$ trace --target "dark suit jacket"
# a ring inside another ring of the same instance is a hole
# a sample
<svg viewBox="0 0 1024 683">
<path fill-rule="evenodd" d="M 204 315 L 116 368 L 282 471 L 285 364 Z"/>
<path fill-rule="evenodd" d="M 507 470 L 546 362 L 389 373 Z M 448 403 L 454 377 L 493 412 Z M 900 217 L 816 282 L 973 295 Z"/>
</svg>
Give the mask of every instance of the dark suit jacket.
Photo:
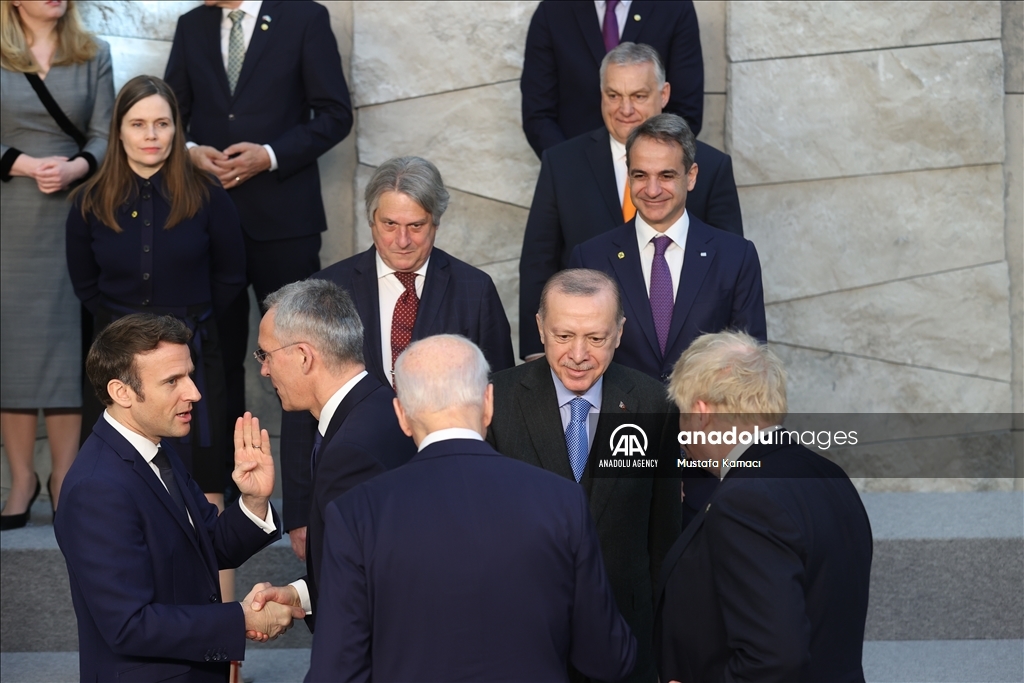
<svg viewBox="0 0 1024 683">
<path fill-rule="evenodd" d="M 101 417 L 80 451 L 63 484 L 54 532 L 67 564 L 71 593 L 78 624 L 81 680 L 163 681 L 179 676 L 190 681 L 225 681 L 230 661 L 245 658 L 245 622 L 240 604 L 221 604 L 218 570 L 236 567 L 262 548 L 281 537 L 279 533 L 267 534 L 248 519 L 236 503 L 219 516 L 170 448 L 164 445 L 196 530 L 179 510 L 157 476 L 136 449 Z"/>
<path fill-rule="evenodd" d="M 579 244 L 622 225 L 622 212 L 607 129 L 603 125 L 598 129 L 584 134 L 545 152 L 525 232 L 520 263 L 520 356 L 543 352 L 535 319 L 544 283 L 555 273 L 567 267 L 572 250 Z M 694 189 L 687 194 L 686 207 L 691 216 L 717 228 L 743 236 L 742 219 L 730 156 L 697 140 L 698 174 Z"/>
<path fill-rule="evenodd" d="M 259 174 L 229 192 L 237 205 L 244 231 L 252 240 L 263 241 L 310 235 L 327 230 L 316 159 L 346 137 L 353 124 L 351 104 L 327 10 L 320 3 L 276 0 L 263 0 L 260 18 L 257 22 L 234 94 L 230 90 L 222 58 L 220 31 L 222 12 L 218 7 L 200 6 L 180 17 L 164 76 L 178 98 L 189 140 L 222 150 L 234 143 L 245 141 L 272 146 L 278 162 L 278 170 Z"/>
<path fill-rule="evenodd" d="M 684 257 L 665 354 L 661 353 L 657 340 L 649 298 L 642 274 L 634 221 L 591 239 L 574 248 L 569 266 L 601 270 L 615 277 L 621 288 L 626 321 L 620 346 L 615 355 L 616 361 L 663 382 L 667 381 L 675 363 L 694 339 L 702 334 L 732 329 L 743 330 L 762 341 L 767 341 L 760 263 L 754 245 L 746 239 L 712 228 L 691 214 L 684 253 Z"/>
<path fill-rule="evenodd" d="M 740 459 L 762 461 L 761 469 L 730 469 L 703 512 L 687 527 L 665 560 L 659 594 L 655 644 L 662 681 L 701 682 L 743 680 L 770 681 L 865 681 L 861 664 L 872 554 L 872 536 L 869 521 L 857 492 L 841 468 L 802 446 L 754 445 Z"/>
<path fill-rule="evenodd" d="M 480 347 L 494 372 L 515 365 L 508 320 L 490 275 L 434 247 L 431 254 L 411 341 L 438 334 L 462 334 Z M 329 266 L 312 277 L 330 280 L 347 290 L 354 300 L 364 327 L 364 360 L 367 370 L 383 384 L 391 386 L 391 368 L 384 369 L 381 351 L 381 331 L 375 256 L 375 247 Z M 309 462 L 314 424 L 312 417 L 307 415 L 304 429 L 299 422 L 300 418 L 293 418 L 300 429 L 310 434 L 309 447 L 294 448 L 282 446 L 282 479 L 286 530 L 306 526 L 310 501 Z"/>
<path fill-rule="evenodd" d="M 606 53 L 595 5 L 585 0 L 565 1 L 540 3 L 532 18 L 527 37 L 521 81 L 523 129 L 530 145 L 538 155 L 557 144 L 602 126 L 599 67 Z M 648 44 L 657 50 L 666 69 L 666 80 L 671 84 L 670 99 L 664 111 L 684 116 L 696 136 L 701 130 L 704 95 L 704 68 L 697 17 L 691 1 L 634 0 L 620 40 Z"/>
<path fill-rule="evenodd" d="M 320 619 L 312 644 L 311 667 L 305 681 L 373 680 L 378 681 L 566 681 L 567 660 L 593 677 L 618 681 L 631 671 L 636 653 L 636 642 L 615 606 L 584 495 L 576 484 L 504 457 L 479 440 L 455 439 L 429 444 L 406 465 L 356 487 L 328 506 Z"/>
<path fill-rule="evenodd" d="M 324 520 L 327 507 L 333 500 L 358 484 L 408 461 L 416 452 L 415 444 L 400 428 L 392 403 L 394 393 L 389 386 L 384 386 L 372 375 L 367 375 L 355 385 L 340 403 L 330 422 L 319 449 L 312 484 L 313 503 L 309 512 L 306 553 L 307 573 L 305 578 L 314 613 L 305 619 L 310 629 L 314 631 L 324 534 Z"/>
<path fill-rule="evenodd" d="M 617 603 L 638 641 L 637 665 L 630 680 L 654 681 L 654 668 L 651 652 L 653 613 L 653 590 L 663 557 L 681 531 L 679 478 L 593 477 L 596 454 L 608 442 L 617 419 L 627 415 L 657 423 L 661 433 L 648 433 L 656 452 L 678 457 L 678 414 L 667 402 L 664 388 L 652 379 L 613 362 L 604 374 L 601 414 L 581 488 L 588 494 L 590 511 L 595 521 L 604 560 Z M 548 363 L 543 358 L 497 374 L 493 378 L 495 402 L 494 417 L 488 431 L 488 441 L 501 453 L 551 471 L 575 483 L 570 464 L 553 381 Z"/>
</svg>

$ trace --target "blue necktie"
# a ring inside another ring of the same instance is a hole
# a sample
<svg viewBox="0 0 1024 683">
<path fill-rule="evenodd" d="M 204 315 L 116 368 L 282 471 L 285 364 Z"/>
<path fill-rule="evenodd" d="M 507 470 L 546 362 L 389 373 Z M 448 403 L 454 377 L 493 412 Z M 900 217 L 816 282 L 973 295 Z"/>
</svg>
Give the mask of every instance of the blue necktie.
<svg viewBox="0 0 1024 683">
<path fill-rule="evenodd" d="M 321 446 L 323 437 L 317 428 L 315 431 L 315 436 L 314 445 L 311 454 L 311 476 L 315 475 L 316 463 L 319 450 Z"/>
<path fill-rule="evenodd" d="M 570 464 L 576 481 L 580 483 L 588 458 L 588 436 L 587 421 L 591 406 L 587 400 L 581 397 L 577 397 L 570 400 L 571 415 L 570 422 L 565 431 L 565 435 Z"/>
</svg>

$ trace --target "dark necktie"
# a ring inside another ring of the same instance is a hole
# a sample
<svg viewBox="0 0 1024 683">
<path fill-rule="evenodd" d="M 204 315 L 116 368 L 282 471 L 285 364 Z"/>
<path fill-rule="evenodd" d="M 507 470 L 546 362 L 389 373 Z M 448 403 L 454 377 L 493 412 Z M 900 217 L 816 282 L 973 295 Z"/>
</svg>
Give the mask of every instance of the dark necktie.
<svg viewBox="0 0 1024 683">
<path fill-rule="evenodd" d="M 411 342 L 412 332 L 417 316 L 419 301 L 415 288 L 416 274 L 409 272 L 396 272 L 394 273 L 405 289 L 399 298 L 394 309 L 391 331 L 391 342 L 392 360 L 391 367 L 392 373 L 398 357 L 408 346 Z"/>
<path fill-rule="evenodd" d="M 315 434 L 314 445 L 311 454 L 311 476 L 315 475 L 316 464 L 318 455 L 322 442 L 323 437 L 317 427 Z"/>
<path fill-rule="evenodd" d="M 655 246 L 655 253 L 652 264 L 649 296 L 655 329 L 662 355 L 665 353 L 668 335 L 673 313 L 673 300 L 672 281 L 669 267 L 665 258 L 665 252 L 672 243 L 671 238 L 662 235 L 651 239 Z"/>
<path fill-rule="evenodd" d="M 162 448 L 158 448 L 158 450 L 152 461 L 157 467 L 160 473 L 160 477 L 167 489 L 170 496 L 178 508 L 188 519 L 188 512 L 180 490 L 178 486 L 168 457 L 166 453 Z"/>
<path fill-rule="evenodd" d="M 619 33 L 619 29 L 615 12 L 615 8 L 619 4 L 619 0 L 607 0 L 606 5 L 603 26 L 603 39 L 607 53 L 619 45 L 620 40 Z"/>
</svg>

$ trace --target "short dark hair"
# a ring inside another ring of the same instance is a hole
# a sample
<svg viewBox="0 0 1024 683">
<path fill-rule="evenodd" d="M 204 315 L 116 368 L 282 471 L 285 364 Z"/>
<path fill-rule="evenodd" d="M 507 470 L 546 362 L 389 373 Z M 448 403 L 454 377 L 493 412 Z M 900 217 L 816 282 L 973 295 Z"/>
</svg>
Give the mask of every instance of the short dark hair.
<svg viewBox="0 0 1024 683">
<path fill-rule="evenodd" d="M 548 296 L 551 291 L 556 291 L 573 296 L 594 296 L 605 290 L 611 292 L 616 306 L 616 321 L 622 321 L 624 314 L 620 289 L 616 280 L 607 274 L 598 270 L 578 268 L 559 271 L 548 280 L 542 290 L 538 314 L 542 320 L 545 316 Z"/>
<path fill-rule="evenodd" d="M 110 380 L 117 379 L 129 386 L 138 396 L 140 400 L 145 400 L 136 362 L 136 356 L 156 349 L 161 342 L 187 345 L 193 334 L 183 322 L 171 316 L 159 316 L 147 313 L 137 313 L 125 316 L 113 322 L 96 336 L 89 351 L 86 362 L 86 374 L 99 400 L 108 407 L 113 401 L 106 388 Z"/>
<path fill-rule="evenodd" d="M 627 168 L 629 164 L 631 150 L 638 139 L 643 138 L 656 140 L 664 143 L 677 144 L 682 148 L 684 169 L 687 173 L 696 161 L 696 142 L 695 137 L 686 121 L 678 115 L 665 113 L 653 116 L 632 130 L 627 139 L 626 145 Z"/>
</svg>

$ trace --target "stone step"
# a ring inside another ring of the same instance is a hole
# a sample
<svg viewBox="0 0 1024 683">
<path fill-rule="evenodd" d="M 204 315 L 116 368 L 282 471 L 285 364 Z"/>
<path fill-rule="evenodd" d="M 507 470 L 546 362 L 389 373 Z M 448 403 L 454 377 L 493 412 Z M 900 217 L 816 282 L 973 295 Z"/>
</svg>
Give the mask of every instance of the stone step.
<svg viewBox="0 0 1024 683">
<path fill-rule="evenodd" d="M 866 636 L 867 641 L 921 641 L 977 639 L 1024 640 L 1024 593 L 1020 590 L 1024 569 L 1024 494 L 1017 492 L 988 492 L 984 493 L 876 493 L 863 496 L 872 523 L 875 540 L 870 600 Z M 77 632 L 64 561 L 53 535 L 48 505 L 36 502 L 30 527 L 0 534 L 0 652 L 64 652 L 77 650 Z M 286 537 L 247 562 L 236 574 L 237 597 L 243 596 L 258 580 L 285 583 L 305 574 L 304 564 L 296 559 Z M 307 629 L 300 625 L 262 648 L 307 648 L 312 640 Z"/>
</svg>

